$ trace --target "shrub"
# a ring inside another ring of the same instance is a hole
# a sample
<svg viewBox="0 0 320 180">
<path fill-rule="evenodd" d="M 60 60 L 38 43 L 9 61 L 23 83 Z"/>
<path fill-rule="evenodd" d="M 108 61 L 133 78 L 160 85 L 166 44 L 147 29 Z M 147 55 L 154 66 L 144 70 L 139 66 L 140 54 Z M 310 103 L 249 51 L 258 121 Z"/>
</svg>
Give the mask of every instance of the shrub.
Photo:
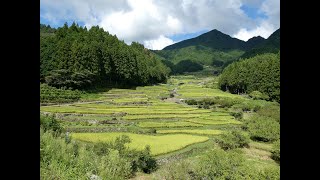
<svg viewBox="0 0 320 180">
<path fill-rule="evenodd" d="M 54 118 L 53 115 L 49 116 L 40 114 L 40 127 L 43 128 L 44 131 L 48 131 L 50 130 L 57 133 L 58 134 L 60 134 L 61 133 L 63 129 L 60 124 L 57 120 L 57 119 Z"/>
<path fill-rule="evenodd" d="M 272 157 L 271 155 L 272 159 L 273 159 L 277 162 L 280 163 L 280 140 L 278 140 L 273 143 L 273 148 L 271 152 L 272 153 Z"/>
<path fill-rule="evenodd" d="M 253 91 L 249 94 L 249 98 L 250 97 L 255 100 L 269 100 L 269 96 L 258 91 Z"/>
<path fill-rule="evenodd" d="M 218 144 L 220 145 L 222 149 L 227 150 L 238 148 L 247 147 L 250 141 L 250 137 L 246 134 L 237 130 L 233 130 L 233 131 L 222 134 L 220 138 L 217 139 Z"/>
<path fill-rule="evenodd" d="M 187 160 L 181 160 L 177 162 L 171 162 L 163 166 L 160 170 L 156 172 L 153 176 L 154 179 L 158 179 L 175 180 L 191 180 L 195 179 L 195 173 L 194 163 Z"/>
<path fill-rule="evenodd" d="M 256 115 L 247 120 L 245 124 L 245 128 L 248 130 L 251 137 L 251 139 L 265 142 L 274 141 L 280 138 L 280 124 L 272 119 L 272 118 L 262 116 L 258 116 Z"/>
<path fill-rule="evenodd" d="M 274 119 L 275 121 L 280 122 L 280 106 L 278 105 L 267 105 L 263 107 L 258 110 L 257 113 L 261 116 L 266 116 Z"/>
<path fill-rule="evenodd" d="M 53 87 L 50 86 L 46 84 L 40 84 L 40 102 L 43 103 L 56 103 L 73 102 L 79 100 L 81 96 L 81 92 L 77 90 L 70 90 L 60 89 Z"/>
<path fill-rule="evenodd" d="M 237 120 L 238 118 L 238 120 L 243 118 L 243 112 L 239 111 L 241 112 L 230 112 L 230 115 L 235 117 Z"/>
<path fill-rule="evenodd" d="M 45 132 L 41 126 L 40 131 L 40 179 L 79 179 L 79 177 L 83 177 L 83 179 L 89 179 L 94 177 L 98 179 L 129 179 L 139 170 L 146 172 L 151 172 L 156 169 L 157 165 L 155 159 L 150 154 L 150 149 L 146 148 L 144 151 L 128 150 L 124 145 L 131 140 L 127 137 L 123 136 L 118 138 L 114 141 L 109 143 L 85 144 L 73 141 L 69 143 L 66 143 L 63 137 L 54 136 L 49 132 Z"/>
<path fill-rule="evenodd" d="M 273 180 L 280 180 L 280 168 L 278 167 L 270 167 L 266 168 L 262 171 L 259 172 L 259 177 L 260 179 Z"/>
<path fill-rule="evenodd" d="M 237 151 L 225 151 L 217 149 L 213 149 L 208 153 L 201 157 L 199 163 L 196 168 L 196 179 L 220 179 L 218 180 L 227 179 L 255 179 L 256 174 L 246 163 L 245 157 Z"/>
<path fill-rule="evenodd" d="M 157 169 L 157 163 L 155 159 L 151 156 L 150 146 L 146 146 L 145 150 L 139 153 L 137 160 L 137 167 L 145 173 L 150 173 Z"/>
<path fill-rule="evenodd" d="M 188 99 L 184 101 L 186 102 L 184 103 L 187 103 L 189 105 L 196 105 L 199 103 L 194 99 Z"/>
</svg>

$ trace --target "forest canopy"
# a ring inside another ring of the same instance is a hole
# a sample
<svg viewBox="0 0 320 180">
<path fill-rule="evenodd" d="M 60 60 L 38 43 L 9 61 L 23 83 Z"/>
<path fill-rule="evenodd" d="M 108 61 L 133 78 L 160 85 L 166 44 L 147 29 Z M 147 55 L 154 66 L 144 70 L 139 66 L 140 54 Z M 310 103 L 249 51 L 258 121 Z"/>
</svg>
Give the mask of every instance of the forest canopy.
<svg viewBox="0 0 320 180">
<path fill-rule="evenodd" d="M 269 96 L 271 100 L 276 100 L 274 101 L 280 102 L 280 51 L 276 54 L 268 53 L 260 55 L 247 59 L 243 59 L 239 61 L 233 63 L 226 67 L 222 73 L 219 79 L 219 85 L 220 89 L 229 91 L 232 93 L 250 93 L 254 91 L 258 91 L 264 94 Z"/>
<path fill-rule="evenodd" d="M 148 50 L 142 45 L 136 42 L 132 42 L 129 46 L 115 36 L 108 33 L 98 26 L 94 26 L 89 30 L 74 23 L 70 27 L 65 22 L 64 26 L 56 29 L 51 29 L 51 27 L 40 24 L 40 80 L 51 85 L 59 88 L 64 87 L 78 89 L 89 87 L 93 85 L 111 84 L 140 85 L 144 85 L 165 82 L 171 70 L 167 67 Z"/>
</svg>

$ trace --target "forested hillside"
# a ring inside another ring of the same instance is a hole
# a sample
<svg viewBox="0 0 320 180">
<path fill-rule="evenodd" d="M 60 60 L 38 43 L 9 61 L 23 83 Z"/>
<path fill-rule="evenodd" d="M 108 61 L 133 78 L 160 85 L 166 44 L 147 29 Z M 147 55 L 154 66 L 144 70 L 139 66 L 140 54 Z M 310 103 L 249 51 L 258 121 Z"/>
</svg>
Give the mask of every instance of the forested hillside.
<svg viewBox="0 0 320 180">
<path fill-rule="evenodd" d="M 268 53 L 256 56 L 248 59 L 244 59 L 233 63 L 226 67 L 221 75 L 220 74 L 219 83 L 220 89 L 229 91 L 232 93 L 246 93 L 248 94 L 254 91 L 258 91 L 267 95 L 268 95 L 271 100 L 275 100 L 280 102 L 280 52 L 277 54 Z"/>
<path fill-rule="evenodd" d="M 166 81 L 170 70 L 148 50 L 141 44 L 134 42 L 129 46 L 115 36 L 111 35 L 98 26 L 94 26 L 89 30 L 85 27 L 81 27 L 74 23 L 70 27 L 66 24 L 62 27 L 57 29 L 53 29 L 48 26 L 40 25 L 40 77 L 41 81 L 58 88 L 63 87 L 79 89 L 86 88 L 97 85 L 109 84 L 142 85 L 164 82 Z"/>
<path fill-rule="evenodd" d="M 266 52 L 277 53 L 270 47 L 274 47 L 274 44 L 278 44 L 272 40 L 267 40 L 260 36 L 254 37 L 245 42 L 236 38 L 234 38 L 215 29 L 209 32 L 203 34 L 197 37 L 189 39 L 170 45 L 166 47 L 162 50 L 156 50 L 152 51 L 161 59 L 164 61 L 169 61 L 176 65 L 181 61 L 189 60 L 199 65 L 209 66 L 216 70 L 214 71 L 220 72 L 227 66 L 241 57 L 246 57 L 251 54 L 254 55 L 257 51 L 262 52 Z M 272 37 L 277 36 L 276 31 L 273 36 L 269 36 Z M 175 71 L 171 68 L 174 73 Z M 263 49 L 266 47 L 268 49 Z"/>
<path fill-rule="evenodd" d="M 280 49 L 280 28 L 277 30 L 268 37 L 265 41 L 260 44 L 256 46 L 254 46 L 240 57 L 242 58 L 249 58 L 259 54 L 268 53 L 277 53 Z"/>
</svg>

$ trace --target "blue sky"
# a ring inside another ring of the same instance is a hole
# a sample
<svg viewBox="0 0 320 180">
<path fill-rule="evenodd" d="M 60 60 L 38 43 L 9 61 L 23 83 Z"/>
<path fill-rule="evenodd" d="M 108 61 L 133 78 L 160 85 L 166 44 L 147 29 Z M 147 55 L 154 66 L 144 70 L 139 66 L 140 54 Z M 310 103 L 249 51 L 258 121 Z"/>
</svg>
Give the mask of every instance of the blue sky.
<svg viewBox="0 0 320 180">
<path fill-rule="evenodd" d="M 94 25 L 98 25 L 110 33 L 115 35 L 129 44 L 133 41 L 137 41 L 143 44 L 148 48 L 153 49 L 161 49 L 170 44 L 198 36 L 213 29 L 216 29 L 233 37 L 245 40 L 258 35 L 267 38 L 269 35 L 280 27 L 280 0 L 228 0 L 224 1 L 218 0 L 200 0 L 196 1 L 190 0 L 164 0 L 160 1 L 152 0 L 94 0 L 90 1 L 84 0 L 70 0 L 66 1 L 58 0 L 40 0 L 40 23 L 48 24 L 52 27 L 60 27 L 66 22 L 70 25 L 73 21 L 77 22 L 80 26 L 86 26 L 89 28 Z"/>
</svg>

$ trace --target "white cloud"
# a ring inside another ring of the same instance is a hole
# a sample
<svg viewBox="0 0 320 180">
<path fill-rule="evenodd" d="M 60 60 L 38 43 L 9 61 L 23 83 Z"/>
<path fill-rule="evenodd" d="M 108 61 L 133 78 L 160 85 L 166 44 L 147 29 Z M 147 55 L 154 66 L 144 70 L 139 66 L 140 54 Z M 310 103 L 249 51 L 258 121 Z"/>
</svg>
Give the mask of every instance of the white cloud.
<svg viewBox="0 0 320 180">
<path fill-rule="evenodd" d="M 245 41 L 246 41 L 251 38 L 251 37 L 260 35 L 261 36 L 265 38 L 267 38 L 275 31 L 279 28 L 280 28 L 280 0 L 265 0 L 261 5 L 259 11 L 267 15 L 267 19 L 258 19 L 256 25 L 257 23 L 257 26 L 253 28 L 247 28 L 243 27 L 236 33 L 232 36 Z"/>
<path fill-rule="evenodd" d="M 166 44 L 174 43 L 168 37 L 175 34 L 180 34 L 192 33 L 207 29 L 218 29 L 224 33 L 244 38 L 260 33 L 264 33 L 259 35 L 263 36 L 268 33 L 264 31 L 270 31 L 269 26 L 275 29 L 279 28 L 279 0 L 223 0 L 173 0 L 116 0 L 70 0 L 66 1 L 60 0 L 40 0 L 40 7 L 42 11 L 41 17 L 46 19 L 52 23 L 58 23 L 59 21 L 73 21 L 82 22 L 88 27 L 95 25 L 99 25 L 112 34 L 116 34 L 119 38 L 130 44 L 133 40 L 142 43 L 147 47 L 158 48 Z M 254 20 L 248 17 L 240 8 L 244 3 L 250 4 L 252 6 L 256 6 L 269 17 L 267 21 L 263 20 Z M 160 43 L 159 47 L 154 43 Z"/>
<path fill-rule="evenodd" d="M 269 24 L 265 22 L 264 21 L 261 25 L 254 29 L 250 30 L 244 29 L 246 28 L 241 28 L 238 33 L 237 33 L 233 36 L 239 39 L 246 41 L 251 38 L 255 36 L 260 36 L 266 38 L 268 38 L 275 30 L 275 28 Z"/>
<path fill-rule="evenodd" d="M 177 43 L 172 40 L 162 35 L 161 35 L 156 39 L 145 41 L 144 40 L 144 44 L 146 47 L 147 48 L 155 50 L 160 50 L 169 45 L 170 45 L 175 43 Z"/>
</svg>

